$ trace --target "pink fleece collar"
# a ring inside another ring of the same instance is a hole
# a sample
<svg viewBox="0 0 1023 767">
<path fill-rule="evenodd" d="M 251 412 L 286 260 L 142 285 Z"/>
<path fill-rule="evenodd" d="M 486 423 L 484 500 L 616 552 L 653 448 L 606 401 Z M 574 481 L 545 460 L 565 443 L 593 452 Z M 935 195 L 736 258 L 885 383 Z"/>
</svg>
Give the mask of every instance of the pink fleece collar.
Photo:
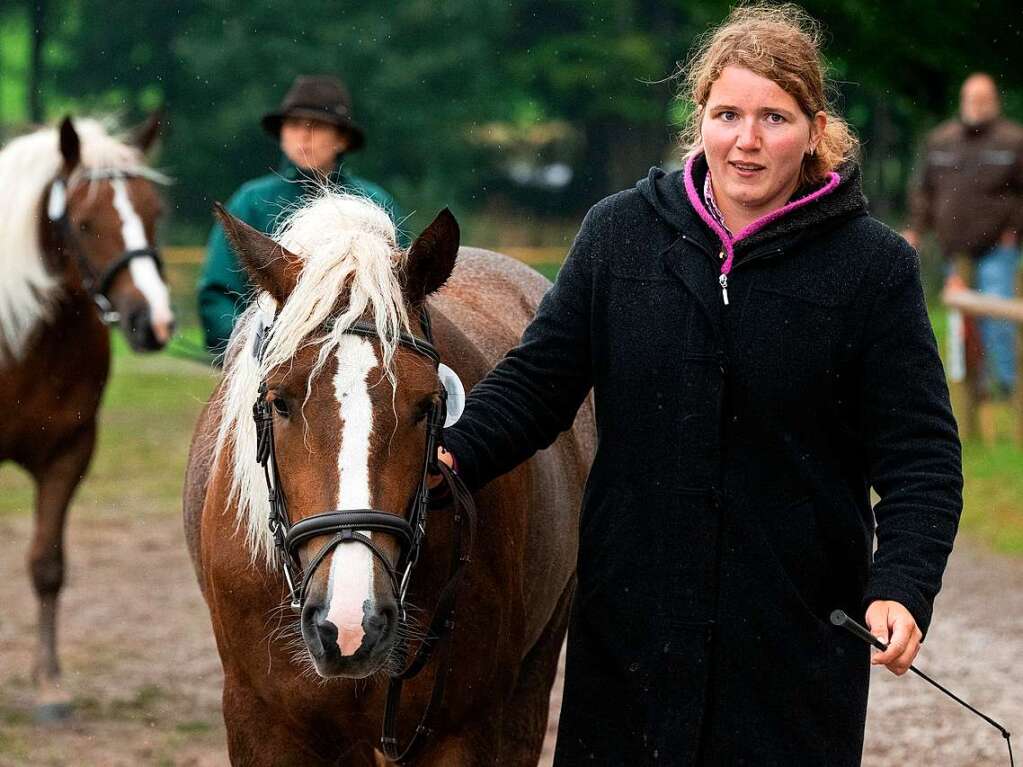
<svg viewBox="0 0 1023 767">
<path fill-rule="evenodd" d="M 721 274 L 727 276 L 731 271 L 734 260 L 734 244 L 744 238 L 748 237 L 789 213 L 813 202 L 834 191 L 842 180 L 837 172 L 831 172 L 825 184 L 813 192 L 790 202 L 783 206 L 755 220 L 744 228 L 733 237 L 728 232 L 709 212 L 696 188 L 693 176 L 694 162 L 703 152 L 689 156 L 684 169 L 684 183 L 687 196 L 691 204 L 701 218 L 718 237 L 722 244 L 726 257 L 721 267 Z"/>
</svg>

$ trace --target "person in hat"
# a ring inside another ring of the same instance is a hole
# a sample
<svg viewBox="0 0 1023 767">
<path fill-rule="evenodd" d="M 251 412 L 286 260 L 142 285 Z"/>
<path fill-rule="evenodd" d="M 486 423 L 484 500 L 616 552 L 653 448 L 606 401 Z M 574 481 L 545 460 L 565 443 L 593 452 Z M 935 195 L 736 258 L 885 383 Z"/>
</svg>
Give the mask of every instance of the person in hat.
<svg viewBox="0 0 1023 767">
<path fill-rule="evenodd" d="M 391 196 L 378 185 L 345 172 L 342 165 L 343 155 L 359 150 L 365 143 L 364 133 L 352 118 L 351 98 L 345 86 L 337 77 L 314 75 L 297 77 L 278 109 L 265 115 L 260 122 L 264 130 L 279 141 L 284 156 L 278 171 L 246 182 L 232 196 L 226 206 L 230 213 L 263 232 L 272 233 L 279 216 L 324 182 L 367 197 L 388 210 L 395 222 L 402 218 Z M 218 222 L 213 227 L 207 245 L 207 251 L 198 285 L 198 306 L 207 350 L 219 356 L 224 352 L 237 319 L 251 298 L 252 291 L 246 277 Z"/>
</svg>

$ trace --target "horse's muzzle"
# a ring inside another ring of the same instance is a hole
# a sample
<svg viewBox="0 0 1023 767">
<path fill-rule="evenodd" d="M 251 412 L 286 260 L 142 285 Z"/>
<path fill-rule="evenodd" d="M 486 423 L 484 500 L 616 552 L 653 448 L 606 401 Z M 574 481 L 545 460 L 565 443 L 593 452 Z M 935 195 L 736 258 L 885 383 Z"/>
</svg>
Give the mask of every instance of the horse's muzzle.
<svg viewBox="0 0 1023 767">
<path fill-rule="evenodd" d="M 122 328 L 132 350 L 136 352 L 157 351 L 161 349 L 166 345 L 166 341 L 161 341 L 157 336 L 154 330 L 151 314 L 148 306 L 142 306 L 127 313 L 122 324 Z M 168 330 L 173 333 L 173 326 Z"/>
<path fill-rule="evenodd" d="M 366 606 L 358 639 L 353 639 L 351 629 L 341 629 L 327 618 L 327 607 L 314 600 L 308 600 L 302 609 L 301 626 L 303 637 L 318 673 L 324 677 L 362 678 L 377 672 L 391 651 L 397 631 L 398 621 L 398 611 L 395 605 Z"/>
</svg>

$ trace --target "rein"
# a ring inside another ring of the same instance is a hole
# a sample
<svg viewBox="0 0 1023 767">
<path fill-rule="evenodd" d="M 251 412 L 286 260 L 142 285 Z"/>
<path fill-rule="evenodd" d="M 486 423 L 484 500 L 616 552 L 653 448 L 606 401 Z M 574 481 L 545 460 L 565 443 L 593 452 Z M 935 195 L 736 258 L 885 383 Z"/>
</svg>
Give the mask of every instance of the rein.
<svg viewBox="0 0 1023 767">
<path fill-rule="evenodd" d="M 425 461 L 420 483 L 410 504 L 407 520 L 399 515 L 375 509 L 334 510 L 311 516 L 292 524 L 281 484 L 275 449 L 272 405 L 268 402 L 266 381 L 262 381 L 252 410 L 257 432 L 256 458 L 263 470 L 270 501 L 269 528 L 280 558 L 292 609 L 300 613 L 312 577 L 328 555 L 341 544 L 356 543 L 366 546 L 387 572 L 397 601 L 400 622 L 407 622 L 406 597 L 410 581 L 424 544 L 429 512 L 449 508 L 453 509 L 454 541 L 448 579 L 442 590 L 426 636 L 403 670 L 393 675 L 389 683 L 380 746 L 386 757 L 399 765 L 413 761 L 434 731 L 446 684 L 452 642 L 448 639 L 454 628 L 456 599 L 473 548 L 476 526 L 476 505 L 460 477 L 435 458 L 446 416 L 447 391 L 442 386 L 439 404 L 433 405 L 428 413 Z M 397 726 L 403 683 L 421 673 L 442 641 L 444 645 L 429 702 L 412 736 L 403 748 L 398 745 Z M 401 333 L 398 343 L 440 365 L 440 356 L 433 342 L 430 318 L 424 306 L 421 316 L 422 337 Z M 366 535 L 366 531 L 388 534 L 399 544 L 399 562 L 392 564 L 385 553 Z M 298 554 L 300 547 L 312 538 L 330 535 L 331 539 L 321 547 L 303 570 Z M 450 494 L 450 501 L 430 503 L 429 476 L 439 473 Z M 374 324 L 359 320 L 344 332 L 372 338 L 380 338 Z M 253 353 L 258 361 L 263 358 L 270 325 L 259 329 Z M 330 319 L 323 326 L 325 331 L 333 328 Z"/>
<path fill-rule="evenodd" d="M 118 274 L 137 258 L 152 258 L 161 277 L 164 278 L 164 262 L 158 249 L 154 247 L 127 250 L 99 272 L 84 254 L 71 225 L 67 210 L 68 180 L 63 174 L 52 182 L 47 207 L 47 216 L 59 229 L 66 243 L 72 245 L 84 288 L 96 306 L 100 318 L 105 325 L 114 325 L 120 321 L 120 313 L 115 310 L 107 293 Z M 83 174 L 76 182 L 121 178 L 127 178 L 132 174 L 116 171 L 97 171 Z"/>
</svg>

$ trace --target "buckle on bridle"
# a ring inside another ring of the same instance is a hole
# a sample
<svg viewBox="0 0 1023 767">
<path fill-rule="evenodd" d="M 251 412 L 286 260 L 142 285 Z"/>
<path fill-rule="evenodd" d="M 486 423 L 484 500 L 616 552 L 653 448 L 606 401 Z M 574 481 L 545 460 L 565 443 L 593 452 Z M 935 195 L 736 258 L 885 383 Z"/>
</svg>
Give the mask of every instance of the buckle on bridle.
<svg viewBox="0 0 1023 767">
<path fill-rule="evenodd" d="M 101 321 L 106 325 L 114 325 L 120 322 L 121 317 L 119 312 L 113 307 L 107 296 L 101 293 L 94 293 L 93 299 L 98 309 Z"/>
<path fill-rule="evenodd" d="M 290 565 L 285 559 L 283 566 L 283 572 L 287 587 L 289 591 L 290 599 L 290 606 L 295 612 L 300 612 L 302 608 L 301 599 L 295 587 Z"/>
<path fill-rule="evenodd" d="M 407 621 L 406 604 L 406 596 L 414 563 L 411 559 L 406 566 L 400 582 L 398 597 L 398 607 L 401 613 L 401 620 L 403 623 Z"/>
</svg>

